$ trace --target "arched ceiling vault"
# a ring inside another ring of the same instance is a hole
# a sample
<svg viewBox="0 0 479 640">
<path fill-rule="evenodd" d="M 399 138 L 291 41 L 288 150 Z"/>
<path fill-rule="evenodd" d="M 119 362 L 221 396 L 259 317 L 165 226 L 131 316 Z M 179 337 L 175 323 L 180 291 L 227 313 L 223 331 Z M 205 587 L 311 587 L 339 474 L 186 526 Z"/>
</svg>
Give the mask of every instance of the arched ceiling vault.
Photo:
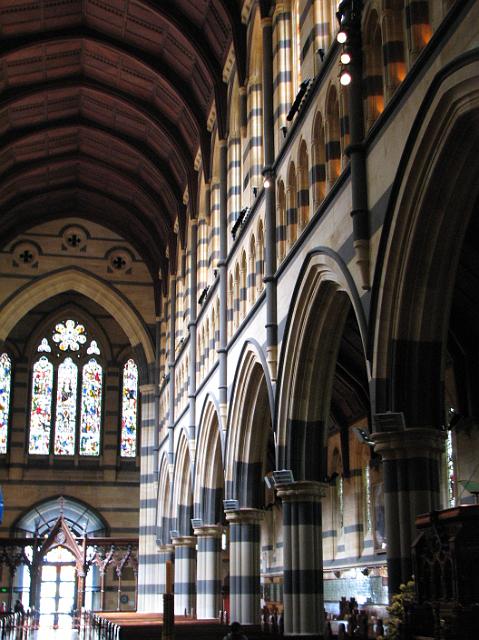
<svg viewBox="0 0 479 640">
<path fill-rule="evenodd" d="M 240 16 L 241 0 L 81 0 L 3 0 L 0 11 L 0 236 L 6 239 L 40 221 L 73 214 L 97 220 L 132 241 L 153 273 L 167 270 L 167 249 L 175 246 L 174 225 L 178 217 L 180 233 L 184 236 L 186 210 L 182 196 L 188 189 L 190 214 L 196 214 L 198 179 L 194 164 L 198 149 L 203 159 L 205 178 L 209 180 L 211 135 L 207 127 L 209 115 L 214 106 L 220 139 L 226 137 L 226 87 L 221 74 L 232 45 L 240 84 L 244 83 L 246 31 Z"/>
</svg>

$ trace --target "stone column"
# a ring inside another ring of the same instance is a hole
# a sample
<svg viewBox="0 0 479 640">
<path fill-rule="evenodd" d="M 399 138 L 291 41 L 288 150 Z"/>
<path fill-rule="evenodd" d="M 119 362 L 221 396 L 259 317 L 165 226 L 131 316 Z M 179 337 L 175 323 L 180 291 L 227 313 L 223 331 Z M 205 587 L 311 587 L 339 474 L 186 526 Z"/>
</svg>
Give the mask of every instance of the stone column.
<svg viewBox="0 0 479 640">
<path fill-rule="evenodd" d="M 196 602 L 195 603 L 196 555 L 196 537 L 192 536 L 181 536 L 173 538 L 172 542 L 175 549 L 174 580 L 175 608 L 175 615 L 184 615 L 186 610 L 187 615 L 194 613 Z"/>
<path fill-rule="evenodd" d="M 284 635 L 289 636 L 318 636 L 323 633 L 324 619 L 322 536 L 322 522 L 321 499 L 325 494 L 325 485 L 319 482 L 307 481 L 299 481 L 289 484 L 279 485 L 276 490 L 283 503 L 284 567 Z"/>
<path fill-rule="evenodd" d="M 441 458 L 444 451 L 445 434 L 433 429 L 413 428 L 402 431 L 373 433 L 372 438 L 375 443 L 375 450 L 381 455 L 383 462 L 385 519 L 386 531 L 389 592 L 391 596 L 399 590 L 399 585 L 410 579 L 412 574 L 411 547 L 416 535 L 415 516 L 440 508 L 440 480 Z"/>
<path fill-rule="evenodd" d="M 196 582 L 197 592 L 197 618 L 201 619 L 216 618 L 221 607 L 221 538 L 223 531 L 223 527 L 219 525 L 205 525 L 194 529 L 194 532 L 197 537 L 198 550 L 197 553 L 197 578 Z"/>
<path fill-rule="evenodd" d="M 167 592 L 167 570 L 166 568 L 168 560 L 174 564 L 175 555 L 174 557 L 174 548 L 172 544 L 160 545 L 158 549 L 159 555 L 160 568 L 159 575 L 159 590 L 162 594 Z M 159 609 L 160 612 L 163 609 Z M 163 603 L 161 601 L 161 606 Z"/>
<path fill-rule="evenodd" d="M 227 344 L 228 340 L 227 329 L 227 250 L 227 159 L 227 148 L 225 140 L 219 140 L 220 188 L 219 230 L 220 238 L 220 253 L 218 262 L 219 276 L 219 295 L 220 299 L 219 322 L 219 346 L 217 350 L 219 363 L 219 383 L 218 387 L 220 406 L 221 424 L 222 428 L 226 429 L 227 405 Z"/>
<path fill-rule="evenodd" d="M 154 611 L 158 609 L 160 599 L 158 585 L 159 560 L 157 552 L 156 531 L 157 471 L 155 467 L 155 436 L 154 432 L 157 427 L 155 417 L 156 390 L 154 385 L 142 385 L 140 389 L 142 405 L 141 420 L 140 510 L 139 543 L 138 596 L 138 611 Z"/>
<path fill-rule="evenodd" d="M 256 625 L 260 623 L 260 523 L 263 517 L 263 512 L 257 509 L 244 508 L 234 511 L 226 511 L 226 517 L 230 527 L 230 543 L 229 550 L 230 572 L 230 620 L 239 622 L 244 625 Z"/>
<path fill-rule="evenodd" d="M 274 88 L 273 65 L 273 43 L 272 18 L 262 18 L 263 66 L 263 126 L 264 148 L 264 164 L 263 175 L 265 179 L 265 231 L 264 280 L 266 288 L 267 310 L 266 326 L 267 342 L 267 359 L 272 380 L 277 380 L 277 296 L 275 275 L 276 267 L 276 191 L 275 176 L 272 166 L 274 162 L 274 107 L 273 94 Z"/>
</svg>

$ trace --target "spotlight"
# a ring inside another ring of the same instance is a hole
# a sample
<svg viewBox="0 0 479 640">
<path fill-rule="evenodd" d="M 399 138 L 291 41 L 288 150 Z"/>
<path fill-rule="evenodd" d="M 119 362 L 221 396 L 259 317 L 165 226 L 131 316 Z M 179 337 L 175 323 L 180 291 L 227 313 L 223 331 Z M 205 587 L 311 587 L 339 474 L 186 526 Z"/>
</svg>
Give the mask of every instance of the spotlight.
<svg viewBox="0 0 479 640">
<path fill-rule="evenodd" d="M 351 61 L 351 57 L 349 53 L 345 51 L 341 54 L 340 59 L 341 63 L 344 65 L 346 65 L 350 63 Z"/>
<path fill-rule="evenodd" d="M 346 42 L 348 37 L 346 31 L 342 30 L 340 31 L 339 31 L 337 35 L 337 39 L 338 43 L 343 44 Z"/>
<path fill-rule="evenodd" d="M 271 187 L 271 182 L 270 178 L 266 178 L 264 181 L 264 188 L 268 189 L 269 188 Z"/>
<path fill-rule="evenodd" d="M 350 73 L 347 71 L 343 71 L 340 76 L 340 81 L 341 85 L 346 86 L 348 86 L 351 82 L 351 78 L 352 80 Z"/>
</svg>

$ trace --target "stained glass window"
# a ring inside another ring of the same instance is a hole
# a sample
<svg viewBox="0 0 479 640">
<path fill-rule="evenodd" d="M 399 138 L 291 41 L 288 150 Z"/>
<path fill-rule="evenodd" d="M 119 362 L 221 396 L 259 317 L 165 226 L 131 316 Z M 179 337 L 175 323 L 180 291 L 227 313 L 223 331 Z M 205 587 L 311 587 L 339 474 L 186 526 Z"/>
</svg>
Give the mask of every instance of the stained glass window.
<svg viewBox="0 0 479 640">
<path fill-rule="evenodd" d="M 446 448 L 447 460 L 447 467 L 448 481 L 447 488 L 448 500 L 448 504 L 451 508 L 456 506 L 456 498 L 455 494 L 456 484 L 456 480 L 454 460 L 453 447 L 452 432 L 448 429 L 447 434 Z"/>
<path fill-rule="evenodd" d="M 54 453 L 60 455 L 74 455 L 75 451 L 76 415 L 77 391 L 77 366 L 69 356 L 62 362 L 58 368 L 56 403 L 55 432 Z"/>
<path fill-rule="evenodd" d="M 136 453 L 137 408 L 138 392 L 138 369 L 134 361 L 130 358 L 126 363 L 123 369 L 122 408 L 121 437 L 121 457 L 134 457 Z"/>
<path fill-rule="evenodd" d="M 370 532 L 372 529 L 372 510 L 370 476 L 370 472 L 369 465 L 365 464 L 363 476 L 364 488 L 365 528 L 366 532 Z"/>
<path fill-rule="evenodd" d="M 64 323 L 59 323 L 55 326 L 55 330 L 53 334 L 53 341 L 58 344 L 60 350 L 65 351 L 69 350 L 78 351 L 80 346 L 86 342 L 86 332 L 85 328 L 82 324 L 78 323 L 71 319 L 67 319 Z"/>
<path fill-rule="evenodd" d="M 92 340 L 89 347 L 88 346 L 87 353 L 89 355 L 94 355 L 92 354 L 100 355 L 100 350 L 95 340 Z"/>
<path fill-rule="evenodd" d="M 91 359 L 83 368 L 82 377 L 81 406 L 80 445 L 79 449 L 81 455 L 99 455 L 100 451 L 101 409 L 102 383 L 102 368 L 95 359 Z"/>
<path fill-rule="evenodd" d="M 10 404 L 11 382 L 11 376 L 12 366 L 10 357 L 4 352 L 0 357 L 0 454 L 5 454 L 7 450 L 8 424 Z"/>
<path fill-rule="evenodd" d="M 51 352 L 51 348 L 46 338 L 43 338 L 37 350 L 39 352 Z"/>
<path fill-rule="evenodd" d="M 31 410 L 30 427 L 29 450 L 29 454 L 49 454 L 51 419 L 52 391 L 53 381 L 53 366 L 44 355 L 33 365 L 33 376 Z"/>
</svg>

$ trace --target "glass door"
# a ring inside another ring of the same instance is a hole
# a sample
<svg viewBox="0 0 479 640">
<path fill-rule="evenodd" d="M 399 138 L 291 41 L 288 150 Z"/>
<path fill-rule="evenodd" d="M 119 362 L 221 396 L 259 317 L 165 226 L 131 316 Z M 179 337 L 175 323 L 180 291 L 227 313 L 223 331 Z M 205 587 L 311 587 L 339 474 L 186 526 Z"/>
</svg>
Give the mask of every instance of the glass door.
<svg viewBox="0 0 479 640">
<path fill-rule="evenodd" d="M 75 564 L 73 556 L 69 551 L 61 547 L 56 547 L 46 555 L 42 566 L 40 600 L 41 626 L 71 627 L 72 618 L 71 614 L 75 606 L 77 586 Z"/>
</svg>

